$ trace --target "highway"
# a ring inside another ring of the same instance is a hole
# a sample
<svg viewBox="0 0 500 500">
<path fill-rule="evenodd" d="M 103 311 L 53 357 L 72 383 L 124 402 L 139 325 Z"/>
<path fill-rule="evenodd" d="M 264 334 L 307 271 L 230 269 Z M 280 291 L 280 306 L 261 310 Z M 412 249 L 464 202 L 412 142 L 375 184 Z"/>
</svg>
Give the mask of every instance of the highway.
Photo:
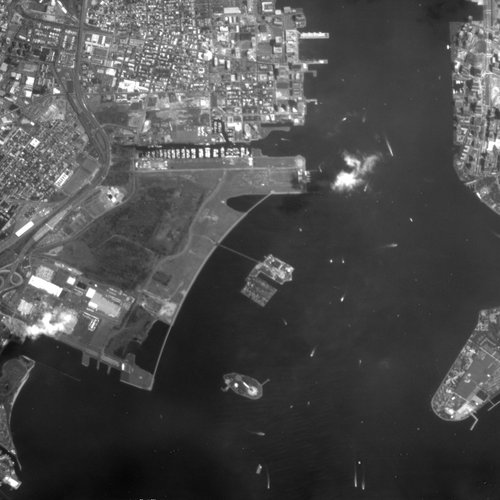
<svg viewBox="0 0 500 500">
<path fill-rule="evenodd" d="M 84 95 L 79 76 L 81 61 L 81 56 L 83 52 L 85 37 L 85 22 L 88 5 L 88 0 L 83 0 L 82 4 L 80 20 L 77 38 L 77 48 L 74 68 L 72 73 L 73 79 L 74 95 L 68 95 L 68 99 L 78 115 L 81 122 L 84 127 L 89 139 L 93 140 L 95 146 L 99 153 L 100 159 L 104 172 L 97 176 L 95 180 L 97 184 L 105 177 L 109 168 L 111 149 L 109 138 L 93 114 L 88 108 Z"/>
<path fill-rule="evenodd" d="M 18 4 L 14 6 L 15 11 L 24 18 L 37 22 L 44 24 L 45 26 L 49 26 L 61 29 L 76 28 L 76 25 L 66 23 L 62 23 L 40 19 L 39 17 L 33 16 L 26 12 L 22 5 Z M 97 27 L 84 23 L 84 27 L 87 32 L 93 33 L 101 35 L 112 35 L 112 32 L 107 31 Z M 85 8 L 85 15 L 86 13 L 86 6 Z M 79 25 L 81 26 L 81 22 Z"/>
<path fill-rule="evenodd" d="M 87 26 L 85 24 L 86 14 L 88 6 L 88 0 L 83 0 L 77 38 L 77 48 L 74 71 L 58 72 L 54 65 L 54 72 L 61 88 L 67 90 L 62 77 L 67 76 L 73 83 L 75 94 L 68 93 L 66 97 L 77 115 L 86 133 L 98 152 L 101 169 L 90 184 L 83 187 L 72 197 L 61 203 L 58 208 L 44 218 L 32 228 L 30 232 L 31 236 L 27 239 L 20 250 L 17 258 L 11 269 L 13 273 L 27 253 L 36 243 L 33 237 L 39 229 L 51 219 L 63 210 L 79 205 L 107 175 L 111 160 L 111 145 L 107 135 L 93 114 L 88 108 L 80 81 L 78 77 Z M 24 238 L 19 239 L 13 235 L 0 244 L 0 253 L 19 244 Z M 19 12 L 20 5 L 15 8 L 20 14 L 31 19 L 23 11 Z M 40 22 L 51 26 L 57 23 L 39 20 Z"/>
</svg>

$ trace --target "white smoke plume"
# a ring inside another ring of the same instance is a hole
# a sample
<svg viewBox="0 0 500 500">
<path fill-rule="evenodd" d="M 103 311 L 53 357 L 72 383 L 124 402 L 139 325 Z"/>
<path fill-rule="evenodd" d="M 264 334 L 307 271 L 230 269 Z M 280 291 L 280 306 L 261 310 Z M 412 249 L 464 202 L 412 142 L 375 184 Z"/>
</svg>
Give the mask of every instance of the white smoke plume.
<svg viewBox="0 0 500 500">
<path fill-rule="evenodd" d="M 341 192 L 351 191 L 366 184 L 366 177 L 371 174 L 383 156 L 378 153 L 365 156 L 361 154 L 354 154 L 344 151 L 342 156 L 347 169 L 340 172 L 332 183 L 330 188 L 334 191 Z"/>
<path fill-rule="evenodd" d="M 51 311 L 45 311 L 39 319 L 33 325 L 27 326 L 24 330 L 24 336 L 32 338 L 36 338 L 42 335 L 53 337 L 57 336 L 58 333 L 64 333 L 71 334 L 78 320 L 78 317 L 76 312 L 70 309 L 57 308 Z"/>
<path fill-rule="evenodd" d="M 354 189 L 362 183 L 362 180 L 357 177 L 355 172 L 349 172 L 341 171 L 337 176 L 334 182 L 331 184 L 332 190 L 341 192 L 344 191 L 350 191 Z"/>
</svg>

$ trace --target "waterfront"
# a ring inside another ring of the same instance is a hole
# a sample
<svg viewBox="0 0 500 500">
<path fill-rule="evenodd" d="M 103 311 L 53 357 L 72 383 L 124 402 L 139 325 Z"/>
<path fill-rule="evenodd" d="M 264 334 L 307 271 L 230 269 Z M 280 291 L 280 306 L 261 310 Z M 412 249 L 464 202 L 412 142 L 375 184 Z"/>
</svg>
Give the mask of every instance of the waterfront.
<svg viewBox="0 0 500 500">
<path fill-rule="evenodd" d="M 311 109 L 308 127 L 291 132 L 292 141 L 268 139 L 269 152 L 305 155 L 310 169 L 321 162 L 331 177 L 341 165 L 337 152 L 350 144 L 362 149 L 374 147 L 373 135 L 356 125 L 337 140 L 333 132 L 345 113 L 367 107 L 367 126 L 389 137 L 396 157 L 374 171 L 369 190 L 343 196 L 325 191 L 329 181 L 322 181 L 323 193 L 297 197 L 272 197 L 266 200 L 226 238 L 224 243 L 259 260 L 270 252 L 294 266 L 294 278 L 263 310 L 238 293 L 253 264 L 223 249 L 216 250 L 190 293 L 168 341 L 152 394 L 119 384 L 117 375 L 79 367 L 79 357 L 42 340 L 22 348 L 28 355 L 83 379 L 80 383 L 38 364 L 18 399 L 12 419 L 13 436 L 23 468 L 21 490 L 8 495 L 17 499 L 117 500 L 147 497 L 162 499 L 344 499 L 495 498 L 499 487 L 498 411 L 483 413 L 473 433 L 467 423 L 445 423 L 432 414 L 430 398 L 474 327 L 478 309 L 500 304 L 500 241 L 491 231 L 500 232 L 500 220 L 461 185 L 452 169 L 449 56 L 445 49 L 449 17 L 463 15 L 448 1 L 434 17 L 411 1 L 335 2 L 312 0 L 307 6 L 309 22 L 315 29 L 329 29 L 333 36 L 325 45 L 330 61 L 328 71 L 309 86 L 322 105 Z M 235 370 L 261 380 L 270 379 L 262 399 L 256 402 L 220 392 L 222 375 Z M 353 488 L 353 463 L 362 459 L 366 473 L 366 491 Z M 267 491 L 265 477 L 254 473 L 259 462 L 269 467 L 272 488 Z M 383 247 L 397 241 L 398 248 Z"/>
</svg>

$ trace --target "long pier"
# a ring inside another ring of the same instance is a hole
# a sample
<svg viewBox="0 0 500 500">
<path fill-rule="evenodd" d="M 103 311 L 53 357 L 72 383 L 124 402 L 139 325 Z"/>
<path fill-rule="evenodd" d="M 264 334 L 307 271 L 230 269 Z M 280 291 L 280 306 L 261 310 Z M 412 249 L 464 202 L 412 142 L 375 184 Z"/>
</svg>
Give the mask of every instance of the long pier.
<svg viewBox="0 0 500 500">
<path fill-rule="evenodd" d="M 243 253 L 233 249 L 221 243 L 216 243 L 217 246 L 231 252 L 235 254 L 251 261 L 255 263 L 259 263 L 259 261 L 258 260 Z"/>
</svg>

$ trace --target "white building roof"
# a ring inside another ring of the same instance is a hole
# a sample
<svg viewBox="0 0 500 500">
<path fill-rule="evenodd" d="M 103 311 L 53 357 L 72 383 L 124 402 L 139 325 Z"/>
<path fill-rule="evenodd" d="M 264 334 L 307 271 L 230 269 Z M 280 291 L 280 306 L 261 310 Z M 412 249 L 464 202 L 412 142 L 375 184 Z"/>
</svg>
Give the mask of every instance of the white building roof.
<svg viewBox="0 0 500 500">
<path fill-rule="evenodd" d="M 34 222 L 30 221 L 23 226 L 17 231 L 16 230 L 15 234 L 18 238 L 34 226 Z"/>
<path fill-rule="evenodd" d="M 50 294 L 55 296 L 59 296 L 62 292 L 62 288 L 37 276 L 34 275 L 29 279 L 28 284 L 34 287 L 45 291 Z"/>
</svg>

